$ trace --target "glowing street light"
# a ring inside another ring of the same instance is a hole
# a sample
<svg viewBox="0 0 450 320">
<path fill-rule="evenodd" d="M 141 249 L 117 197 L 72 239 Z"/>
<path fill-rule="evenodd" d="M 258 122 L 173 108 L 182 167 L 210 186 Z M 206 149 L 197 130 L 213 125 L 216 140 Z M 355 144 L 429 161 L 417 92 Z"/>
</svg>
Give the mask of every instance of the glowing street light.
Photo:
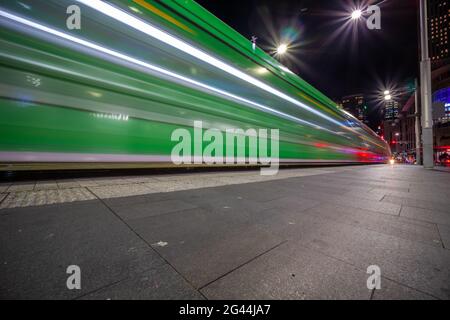
<svg viewBox="0 0 450 320">
<path fill-rule="evenodd" d="M 390 95 L 390 91 L 389 90 L 385 90 L 387 91 L 384 91 L 384 94 L 385 96 Z"/>
<path fill-rule="evenodd" d="M 362 14 L 362 10 L 358 9 L 356 10 L 354 10 L 351 15 L 351 17 L 353 20 L 357 20 L 361 18 Z"/>
<path fill-rule="evenodd" d="M 384 95 L 386 96 L 384 97 L 386 101 L 388 101 L 392 100 L 392 97 L 389 93 L 388 95 Z"/>
<path fill-rule="evenodd" d="M 288 49 L 288 46 L 286 44 L 282 44 L 278 46 L 277 50 L 277 54 L 281 55 L 286 53 Z"/>
</svg>

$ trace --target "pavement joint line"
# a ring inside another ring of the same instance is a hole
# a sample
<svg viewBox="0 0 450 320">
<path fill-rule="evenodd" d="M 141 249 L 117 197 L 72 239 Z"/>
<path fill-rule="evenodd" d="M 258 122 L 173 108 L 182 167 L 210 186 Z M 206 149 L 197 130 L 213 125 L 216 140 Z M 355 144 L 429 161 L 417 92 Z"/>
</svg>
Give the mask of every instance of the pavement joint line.
<svg viewBox="0 0 450 320">
<path fill-rule="evenodd" d="M 418 221 L 423 223 L 423 222 L 431 224 L 438 224 L 438 223 L 427 220 L 424 220 L 410 217 L 402 216 L 398 216 L 404 219 L 410 219 L 408 220 Z M 417 208 L 419 209 L 423 209 L 423 208 Z M 424 210 L 428 210 L 426 209 L 424 209 Z M 439 210 L 434 210 L 437 211 Z M 441 212 L 443 211 L 438 211 Z M 416 208 L 418 207 L 414 207 Z"/>
<path fill-rule="evenodd" d="M 367 271 L 359 266 L 342 259 L 339 258 L 328 254 L 322 251 L 304 244 L 299 244 L 299 246 L 315 251 L 320 254 L 327 257 L 337 260 L 343 263 L 351 266 L 358 270 L 362 271 L 366 273 Z M 409 286 L 398 281 L 382 275 L 381 277 L 393 282 L 399 285 L 418 292 L 428 295 L 436 299 L 441 300 L 443 300 L 441 298 L 437 297 L 430 293 L 420 290 L 420 289 Z"/>
<path fill-rule="evenodd" d="M 288 242 L 287 238 L 286 240 L 284 240 L 278 244 L 259 254 L 245 262 L 241 264 L 229 271 L 221 275 L 215 279 L 205 284 L 198 289 L 199 293 L 203 289 L 215 282 L 223 278 L 237 270 L 244 266 L 261 257 L 271 251 L 279 247 Z"/>
<path fill-rule="evenodd" d="M 447 249 L 444 244 L 444 242 L 440 233 L 440 231 L 437 223 L 432 223 L 436 226 L 437 232 L 439 236 L 440 241 L 443 249 Z"/>
<path fill-rule="evenodd" d="M 306 248 L 310 250 L 312 250 L 326 257 L 336 260 L 353 267 L 354 268 L 361 271 L 365 272 L 368 271 L 362 268 L 358 265 L 356 265 L 350 262 L 334 256 L 326 253 L 316 248 L 312 247 L 308 245 L 302 244 L 297 244 L 301 247 Z"/>
<path fill-rule="evenodd" d="M 375 292 L 376 288 L 375 288 L 371 290 L 371 292 L 369 300 L 373 300 L 373 299 Z"/>
<path fill-rule="evenodd" d="M 89 295 L 97 292 L 101 290 L 115 285 L 127 280 L 133 279 L 133 278 L 138 276 L 144 274 L 149 271 L 153 269 L 151 268 L 144 270 L 137 273 L 131 276 L 127 276 L 119 280 L 111 282 L 93 290 L 86 293 L 84 293 L 71 299 L 72 300 L 78 300 Z"/>
<path fill-rule="evenodd" d="M 418 206 L 414 204 L 408 204 L 405 206 L 410 207 L 425 210 L 442 213 L 449 214 L 450 212 L 437 209 L 432 209 L 428 207 L 428 208 Z M 393 197 L 399 198 L 403 200 L 413 200 L 412 198 L 408 198 L 396 196 L 392 196 Z M 430 202 L 436 204 L 436 202 L 424 200 L 420 200 L 423 202 Z M 386 195 L 379 201 L 382 201 L 386 196 L 390 196 L 392 195 Z M 395 204 L 397 203 L 392 203 L 388 201 L 386 201 L 386 203 Z M 401 206 L 404 206 L 402 203 Z"/>
<path fill-rule="evenodd" d="M 401 203 L 399 212 L 397 216 L 400 217 L 403 210 L 404 205 L 402 204 Z"/>
<path fill-rule="evenodd" d="M 10 193 L 9 192 L 5 192 L 5 194 L 6 194 L 4 198 L 0 200 L 0 205 L 9 197 Z"/>
<path fill-rule="evenodd" d="M 424 291 L 417 288 L 412 287 L 408 285 L 402 283 L 398 281 L 382 275 L 381 278 L 384 278 L 396 284 L 418 292 L 429 296 L 434 298 L 438 300 L 443 300 L 443 299 L 432 294 Z"/>
<path fill-rule="evenodd" d="M 163 213 L 155 214 L 150 216 L 144 217 L 130 218 L 129 221 L 137 221 L 141 219 L 152 218 L 159 217 L 167 215 L 171 215 L 185 212 L 186 211 L 190 211 L 195 209 L 199 209 L 204 210 L 206 209 L 200 206 L 196 206 L 193 208 L 189 209 L 185 209 Z M 163 202 L 168 201 L 175 200 L 177 199 L 165 199 L 167 200 L 155 201 L 156 202 Z M 188 203 L 191 204 L 193 203 Z"/>
<path fill-rule="evenodd" d="M 196 289 L 196 287 L 182 274 L 165 258 L 147 241 L 138 233 L 119 215 L 102 199 L 100 198 L 87 187 L 85 188 L 92 194 L 118 219 L 133 233 L 140 239 L 153 251 L 171 268 L 188 284 L 192 287 L 192 289 L 198 292 L 205 300 L 209 300 L 204 294 L 200 292 L 200 289 Z"/>
<path fill-rule="evenodd" d="M 260 201 L 259 202 L 263 203 L 267 203 L 273 201 L 279 200 L 287 197 L 285 196 L 280 196 L 278 197 L 273 199 Z"/>
<path fill-rule="evenodd" d="M 355 210 L 362 210 L 372 212 L 377 214 L 381 214 L 389 216 L 394 217 L 400 216 L 401 208 L 400 209 L 398 214 L 392 214 L 379 211 L 378 211 L 367 209 L 356 207 L 352 207 L 352 206 L 348 204 L 342 205 L 344 204 L 336 204 L 333 199 L 328 200 L 326 199 L 322 200 L 316 200 L 318 201 L 322 201 L 321 204 L 325 203 L 336 206 L 336 205 L 341 206 L 345 206 L 351 209 Z M 372 201 L 377 202 L 376 200 L 367 200 L 368 201 Z M 366 200 L 362 198 L 358 200 Z M 313 200 L 315 199 L 308 198 L 308 199 Z"/>
<path fill-rule="evenodd" d="M 384 233 L 377 230 L 362 226 L 358 225 L 354 225 L 344 222 L 334 220 L 325 216 L 320 218 L 326 219 L 334 223 L 342 224 L 343 225 L 350 226 L 355 228 L 373 232 L 384 235 L 386 235 L 397 238 L 403 240 L 420 243 L 421 244 L 433 247 L 437 247 L 430 244 L 428 242 L 420 241 L 413 240 L 409 238 L 400 237 L 395 235 Z M 398 219 L 398 217 L 393 215 L 376 212 L 375 211 L 365 210 L 376 214 L 380 214 L 389 216 L 394 217 Z M 312 215 L 315 213 L 308 213 L 304 212 L 310 209 L 317 207 L 318 206 L 315 206 L 308 209 L 303 210 L 302 212 L 306 213 L 307 214 Z M 443 244 L 442 237 L 441 239 L 440 237 L 440 241 L 443 246 Z M 411 219 L 409 218 L 401 217 L 404 219 Z M 429 223 L 435 225 L 437 226 L 437 224 L 433 223 Z M 415 221 L 419 221 L 421 220 L 417 220 Z M 367 214 L 370 215 L 372 214 Z"/>
</svg>

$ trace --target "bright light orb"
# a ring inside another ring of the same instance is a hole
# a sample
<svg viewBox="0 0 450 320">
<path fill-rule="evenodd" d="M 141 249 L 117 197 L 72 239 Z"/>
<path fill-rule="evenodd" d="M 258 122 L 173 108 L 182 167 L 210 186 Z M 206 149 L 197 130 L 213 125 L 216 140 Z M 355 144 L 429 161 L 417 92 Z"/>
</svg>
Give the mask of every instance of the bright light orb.
<svg viewBox="0 0 450 320">
<path fill-rule="evenodd" d="M 388 101 L 390 101 L 392 98 L 393 97 L 389 94 L 385 96 L 385 100 Z"/>
<path fill-rule="evenodd" d="M 281 55 L 286 53 L 288 49 L 288 46 L 285 44 L 281 44 L 277 49 L 277 53 Z"/>
<path fill-rule="evenodd" d="M 362 11 L 358 9 L 356 11 L 355 9 L 352 13 L 351 18 L 354 20 L 360 19 L 362 15 Z"/>
<path fill-rule="evenodd" d="M 390 92 L 391 91 L 387 90 L 385 91 L 384 92 L 385 97 L 386 96 L 390 94 Z"/>
</svg>

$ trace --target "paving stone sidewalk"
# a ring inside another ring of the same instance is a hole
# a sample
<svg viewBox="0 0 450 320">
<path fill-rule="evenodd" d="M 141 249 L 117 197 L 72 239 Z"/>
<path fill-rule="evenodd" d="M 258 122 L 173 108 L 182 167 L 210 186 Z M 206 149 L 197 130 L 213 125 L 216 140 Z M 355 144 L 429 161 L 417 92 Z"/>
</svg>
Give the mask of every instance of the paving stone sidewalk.
<svg viewBox="0 0 450 320">
<path fill-rule="evenodd" d="M 203 173 L 198 174 L 41 181 L 0 185 L 0 299 L 450 299 L 450 172 L 443 170 L 425 170 L 419 167 L 397 165 L 284 169 L 276 177 L 261 177 L 258 171 Z M 75 264 L 81 268 L 81 290 L 68 290 L 66 268 Z M 374 265 L 381 269 L 381 290 L 367 289 L 367 268 Z"/>
</svg>

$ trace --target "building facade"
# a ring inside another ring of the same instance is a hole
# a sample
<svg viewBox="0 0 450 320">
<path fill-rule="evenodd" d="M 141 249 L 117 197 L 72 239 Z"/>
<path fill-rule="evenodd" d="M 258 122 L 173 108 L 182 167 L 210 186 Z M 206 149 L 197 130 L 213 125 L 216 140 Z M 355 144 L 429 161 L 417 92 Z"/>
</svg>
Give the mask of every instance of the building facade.
<svg viewBox="0 0 450 320">
<path fill-rule="evenodd" d="M 390 100 L 385 102 L 384 111 L 384 120 L 388 121 L 397 119 L 399 115 L 399 102 L 395 100 Z"/>
<path fill-rule="evenodd" d="M 449 37 L 448 33 L 450 28 L 450 0 L 428 0 L 428 11 L 429 23 L 428 27 L 429 31 L 429 38 L 430 58 L 434 68 L 446 63 L 447 63 L 450 57 L 449 52 L 449 42 L 448 44 Z"/>
<path fill-rule="evenodd" d="M 432 65 L 433 108 L 435 109 L 434 124 L 434 143 L 436 160 L 439 160 L 440 153 L 447 152 L 450 148 L 450 55 L 449 51 L 450 11 L 450 0 L 428 0 L 429 36 L 430 57 Z M 441 109 L 436 113 L 436 109 Z"/>
<path fill-rule="evenodd" d="M 351 114 L 356 118 L 362 122 L 366 124 L 368 123 L 367 114 L 367 105 L 365 97 L 363 94 L 356 94 L 352 95 L 344 96 L 339 104 L 342 108 Z"/>
</svg>

